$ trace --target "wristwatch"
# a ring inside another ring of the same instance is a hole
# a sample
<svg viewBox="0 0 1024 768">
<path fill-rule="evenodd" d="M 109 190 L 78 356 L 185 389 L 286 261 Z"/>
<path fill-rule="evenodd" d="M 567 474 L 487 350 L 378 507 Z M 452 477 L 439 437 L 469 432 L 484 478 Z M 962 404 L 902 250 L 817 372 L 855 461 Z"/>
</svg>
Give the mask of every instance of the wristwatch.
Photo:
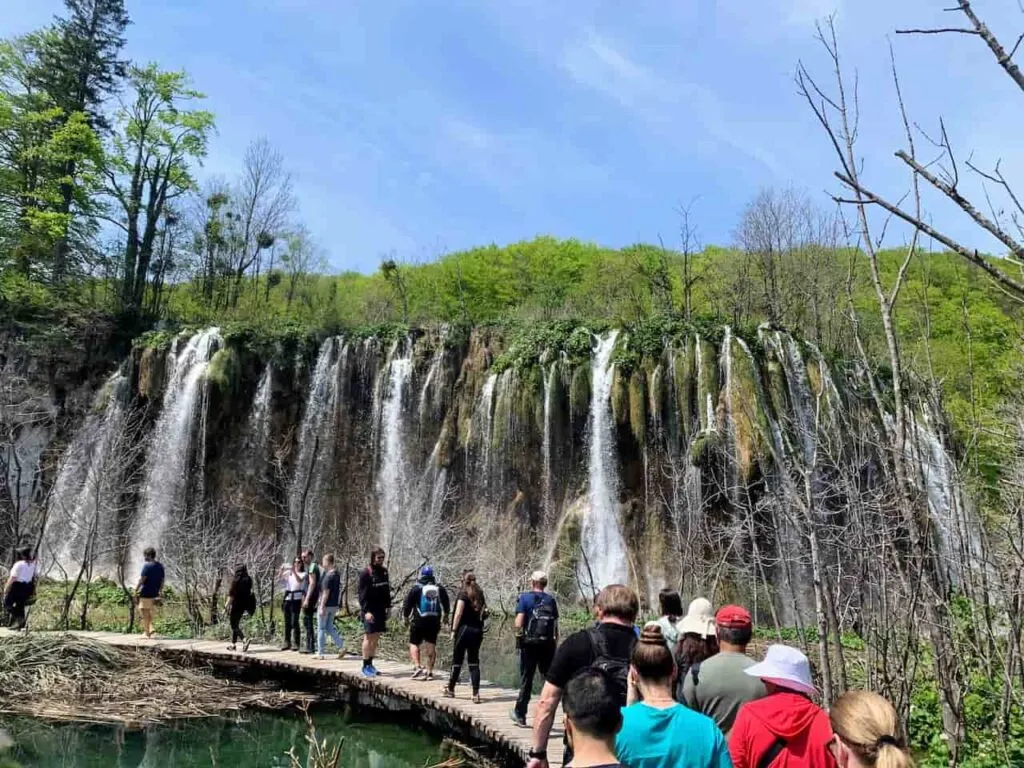
<svg viewBox="0 0 1024 768">
<path fill-rule="evenodd" d="M 539 750 L 531 749 L 528 755 L 529 758 L 543 759 L 547 758 L 547 750 Z"/>
</svg>

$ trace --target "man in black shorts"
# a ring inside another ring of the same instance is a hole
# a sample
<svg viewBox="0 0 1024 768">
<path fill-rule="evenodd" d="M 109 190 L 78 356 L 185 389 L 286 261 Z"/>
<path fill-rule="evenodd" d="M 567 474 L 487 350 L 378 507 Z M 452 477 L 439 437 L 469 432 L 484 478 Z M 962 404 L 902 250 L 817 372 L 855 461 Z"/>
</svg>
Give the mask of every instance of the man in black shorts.
<svg viewBox="0 0 1024 768">
<path fill-rule="evenodd" d="M 384 565 L 385 553 L 383 549 L 377 548 L 371 552 L 369 567 L 362 572 L 358 584 L 358 596 L 365 634 L 362 645 L 363 661 L 362 674 L 367 677 L 374 677 L 378 674 L 373 663 L 380 635 L 386 631 L 387 616 L 391 606 L 391 593 L 388 570 Z"/>
<path fill-rule="evenodd" d="M 410 622 L 409 647 L 410 657 L 415 669 L 412 679 L 434 680 L 433 671 L 436 658 L 436 642 L 443 622 L 447 623 L 450 607 L 449 596 L 444 587 L 436 583 L 433 570 L 430 566 L 424 566 L 421 570 L 419 581 L 409 592 L 404 602 L 402 612 L 403 620 Z"/>
<path fill-rule="evenodd" d="M 639 608 L 638 596 L 629 587 L 617 584 L 607 586 L 599 593 L 595 602 L 595 609 L 599 623 L 597 627 L 582 630 L 570 636 L 559 646 L 549 669 L 534 718 L 533 735 L 533 748 L 528 768 L 548 768 L 546 750 L 556 711 L 567 685 L 578 674 L 588 669 L 597 669 L 608 678 L 615 705 L 622 708 L 626 705 L 628 668 L 636 637 L 633 627 Z M 571 745 L 567 743 L 564 763 L 570 763 L 572 756 Z"/>
</svg>

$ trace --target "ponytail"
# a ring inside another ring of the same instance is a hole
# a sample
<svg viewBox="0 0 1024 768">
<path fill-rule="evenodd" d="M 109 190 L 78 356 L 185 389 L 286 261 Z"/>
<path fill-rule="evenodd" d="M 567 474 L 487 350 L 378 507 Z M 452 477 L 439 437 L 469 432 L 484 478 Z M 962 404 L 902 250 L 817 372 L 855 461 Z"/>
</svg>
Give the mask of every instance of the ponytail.
<svg viewBox="0 0 1024 768">
<path fill-rule="evenodd" d="M 872 768 L 914 768 L 914 762 L 907 747 L 907 742 L 896 712 L 890 703 L 880 696 L 870 691 L 850 691 L 839 698 L 830 709 L 830 720 L 833 731 L 840 739 L 845 747 L 855 753 L 859 761 Z"/>
</svg>

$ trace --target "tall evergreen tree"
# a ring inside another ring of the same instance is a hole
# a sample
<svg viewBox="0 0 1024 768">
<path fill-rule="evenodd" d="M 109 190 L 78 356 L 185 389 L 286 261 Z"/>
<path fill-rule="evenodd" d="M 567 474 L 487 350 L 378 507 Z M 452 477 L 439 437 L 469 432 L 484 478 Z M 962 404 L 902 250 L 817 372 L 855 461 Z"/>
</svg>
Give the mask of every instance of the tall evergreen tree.
<svg viewBox="0 0 1024 768">
<path fill-rule="evenodd" d="M 125 41 L 124 32 L 130 21 L 124 7 L 124 0 L 65 0 L 67 17 L 55 19 L 55 35 L 41 53 L 38 72 L 39 84 L 67 119 L 78 113 L 84 114 L 89 125 L 102 133 L 110 128 L 103 111 L 104 101 L 115 92 L 127 74 L 128 62 L 120 58 Z M 86 215 L 87 211 L 77 210 L 75 192 L 78 169 L 75 159 L 71 157 L 61 170 L 62 180 L 57 212 L 72 223 L 76 215 Z M 70 227 L 56 243 L 53 259 L 53 280 L 58 284 L 67 272 L 74 228 Z"/>
</svg>

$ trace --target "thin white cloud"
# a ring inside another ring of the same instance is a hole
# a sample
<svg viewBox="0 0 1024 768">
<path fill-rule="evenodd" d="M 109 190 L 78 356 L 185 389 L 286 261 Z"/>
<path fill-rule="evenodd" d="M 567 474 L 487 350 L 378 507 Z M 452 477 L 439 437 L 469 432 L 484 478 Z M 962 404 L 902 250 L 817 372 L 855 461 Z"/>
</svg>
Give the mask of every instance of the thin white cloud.
<svg viewBox="0 0 1024 768">
<path fill-rule="evenodd" d="M 781 165 L 771 152 L 754 139 L 743 134 L 742 121 L 731 119 L 725 106 L 707 87 L 683 78 L 672 78 L 640 63 L 627 52 L 625 48 L 590 29 L 584 37 L 565 46 L 560 61 L 561 68 L 577 85 L 597 92 L 616 102 L 645 128 L 679 145 L 680 140 L 691 148 L 708 138 L 759 162 L 777 176 L 781 173 Z M 693 135 L 692 126 L 699 126 L 707 136 Z"/>
</svg>

